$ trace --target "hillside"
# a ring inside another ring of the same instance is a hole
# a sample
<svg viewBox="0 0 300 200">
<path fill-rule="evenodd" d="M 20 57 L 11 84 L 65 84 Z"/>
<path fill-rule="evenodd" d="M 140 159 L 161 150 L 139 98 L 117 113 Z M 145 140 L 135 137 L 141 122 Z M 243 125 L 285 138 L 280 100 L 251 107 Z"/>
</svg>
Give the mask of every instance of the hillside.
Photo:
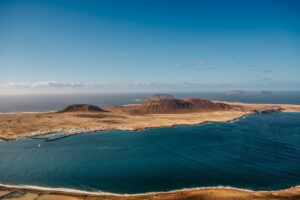
<svg viewBox="0 0 300 200">
<path fill-rule="evenodd" d="M 72 104 L 74 105 L 70 105 L 58 111 L 59 113 L 68 112 L 104 112 L 106 111 L 96 106 L 88 104 Z"/>
<path fill-rule="evenodd" d="M 204 111 L 208 112 L 212 111 L 231 110 L 232 106 L 222 103 L 215 103 L 208 100 L 207 100 L 195 98 L 193 99 L 187 99 L 183 100 L 175 99 L 153 99 L 149 100 L 143 104 L 135 107 L 136 108 L 132 111 L 135 113 L 141 113 L 145 114 L 150 113 L 178 113 L 199 112 Z"/>
</svg>

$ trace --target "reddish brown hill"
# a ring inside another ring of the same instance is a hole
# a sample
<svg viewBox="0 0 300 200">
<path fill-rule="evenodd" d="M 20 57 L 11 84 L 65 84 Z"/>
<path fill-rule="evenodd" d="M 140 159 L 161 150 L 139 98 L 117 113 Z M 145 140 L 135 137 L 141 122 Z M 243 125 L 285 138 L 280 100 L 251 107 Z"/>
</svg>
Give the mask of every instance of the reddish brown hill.
<svg viewBox="0 0 300 200">
<path fill-rule="evenodd" d="M 187 99 L 183 100 L 173 99 L 169 99 L 149 100 L 144 104 L 134 107 L 136 108 L 132 111 L 135 113 L 144 113 L 142 114 L 151 113 L 169 113 L 190 112 L 198 112 L 205 111 L 207 112 L 212 111 L 227 110 L 231 109 L 231 106 L 226 104 L 220 103 L 215 103 L 207 100 L 194 98 L 196 99 Z"/>
<path fill-rule="evenodd" d="M 63 109 L 62 109 L 57 112 L 104 112 L 106 111 L 96 106 L 88 104 L 73 104 L 68 106 Z"/>
<path fill-rule="evenodd" d="M 224 103 L 215 103 L 208 100 L 196 98 L 191 98 L 193 99 L 187 99 L 184 101 L 192 103 L 195 109 L 199 110 L 208 111 L 213 110 L 211 111 L 222 110 L 228 110 L 232 109 L 232 106 L 229 105 Z"/>
</svg>

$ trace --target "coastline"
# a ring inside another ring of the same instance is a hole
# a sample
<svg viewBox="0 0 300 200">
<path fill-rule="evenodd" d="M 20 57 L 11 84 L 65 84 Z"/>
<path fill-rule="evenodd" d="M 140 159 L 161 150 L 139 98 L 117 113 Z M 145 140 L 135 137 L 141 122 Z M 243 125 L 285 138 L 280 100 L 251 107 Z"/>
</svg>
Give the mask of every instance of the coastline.
<svg viewBox="0 0 300 200">
<path fill-rule="evenodd" d="M 29 133 L 25 133 L 26 136 L 15 139 L 11 139 L 3 138 L 0 135 L 0 143 L 1 141 L 21 140 L 19 139 L 34 138 L 40 136 L 57 133 L 57 136 L 61 132 L 68 134 L 62 137 L 63 138 L 71 136 L 78 134 L 82 134 L 100 132 L 106 132 L 115 130 L 120 131 L 129 131 L 136 132 L 154 128 L 171 128 L 181 126 L 193 126 L 204 125 L 210 123 L 231 123 L 247 117 L 248 116 L 254 114 L 244 114 L 244 115 L 225 121 L 204 121 L 199 123 L 193 124 L 175 124 L 167 126 L 160 126 L 156 127 L 150 126 L 152 127 L 146 127 L 135 129 L 127 127 L 113 127 L 109 129 L 101 127 L 85 129 L 79 128 L 80 131 L 74 133 L 74 129 L 68 129 L 48 130 L 44 132 L 38 133 L 33 132 Z"/>
<path fill-rule="evenodd" d="M 130 109 L 134 109 L 135 105 L 110 108 L 103 108 L 108 111 L 103 113 L 87 112 L 59 113 L 55 112 L 41 113 L 28 113 L 6 114 L 0 114 L 0 138 L 5 141 L 36 137 L 37 136 L 45 135 L 51 133 L 63 132 L 70 136 L 76 134 L 90 133 L 94 132 L 115 130 L 130 131 L 137 131 L 152 128 L 163 128 L 187 125 L 199 125 L 214 122 L 231 122 L 245 117 L 249 115 L 265 113 L 277 113 L 281 112 L 285 113 L 300 112 L 300 105 L 274 104 L 250 104 L 231 102 L 226 102 L 227 104 L 239 107 L 240 108 L 227 111 L 195 112 L 187 113 L 159 114 L 134 114 L 130 113 Z"/>
<path fill-rule="evenodd" d="M 223 199 L 238 199 L 242 200 L 251 199 L 264 199 L 268 200 L 283 199 L 288 200 L 293 199 L 300 199 L 300 185 L 285 189 L 265 191 L 258 191 L 227 186 L 203 187 L 185 188 L 167 191 L 163 191 L 132 194 L 120 194 L 98 191 L 87 191 L 65 188 L 50 188 L 37 186 L 23 185 L 10 185 L 0 184 L 0 199 L 9 199 L 12 194 L 13 199 L 40 200 L 50 199 L 55 200 L 67 200 L 72 199 L 76 200 L 83 199 L 87 200 L 114 199 L 134 200 L 139 199 L 157 199 L 161 200 L 172 199 L 184 200 L 191 199 Z M 110 107 L 111 112 L 105 113 L 79 112 L 62 114 L 54 113 L 13 114 L 8 116 L 17 121 L 20 120 L 41 119 L 52 119 L 58 117 L 65 117 L 62 119 L 75 118 L 82 115 L 84 119 L 87 117 L 89 122 L 100 119 L 107 120 L 113 118 L 124 119 L 119 122 L 121 125 L 108 124 L 109 126 L 104 125 L 96 127 L 88 127 L 88 126 L 68 129 L 74 131 L 67 136 L 92 132 L 100 131 L 120 130 L 129 131 L 137 131 L 152 128 L 160 128 L 193 125 L 200 125 L 210 123 L 234 122 L 251 115 L 266 113 L 283 113 L 300 112 L 300 106 L 294 105 L 290 106 L 284 105 L 271 105 L 266 104 L 254 105 L 242 104 L 244 110 L 221 111 L 215 112 L 184 113 L 168 114 L 131 115 L 115 109 Z M 128 128 L 124 123 L 131 124 L 133 119 L 137 119 L 143 121 L 150 119 L 144 123 L 137 123 L 136 130 L 132 127 Z M 38 132 L 31 132 L 31 135 L 16 134 L 18 137 L 13 139 L 20 139 L 38 136 Z M 56 128 L 57 133 L 69 128 Z M 53 133 L 53 129 L 48 129 L 49 133 Z M 43 135 L 47 134 L 47 131 L 44 131 Z M 80 133 L 75 131 L 80 129 Z M 158 118 L 158 124 L 155 119 Z M 155 123 L 152 124 L 153 118 Z M 234 105 L 242 105 L 237 103 Z M 152 126 L 147 126 L 149 124 Z"/>
<path fill-rule="evenodd" d="M 25 196 L 28 194 L 34 194 L 40 197 L 46 196 L 52 199 L 68 199 L 71 197 L 77 199 L 84 199 L 88 200 L 93 199 L 125 199 L 123 200 L 135 199 L 190 199 L 191 194 L 194 198 L 209 199 L 224 199 L 226 196 L 226 199 L 271 199 L 297 199 L 300 195 L 300 185 L 296 186 L 285 189 L 278 190 L 262 191 L 252 191 L 254 190 L 236 188 L 228 186 L 203 187 L 187 188 L 179 189 L 168 191 L 154 192 L 150 192 L 134 194 L 121 194 L 105 192 L 93 192 L 64 188 L 47 188 L 36 186 L 20 186 L 6 185 L 0 184 L 0 197 L 1 199 L 7 195 L 11 193 L 20 193 Z M 38 200 L 40 198 L 34 198 Z"/>
</svg>

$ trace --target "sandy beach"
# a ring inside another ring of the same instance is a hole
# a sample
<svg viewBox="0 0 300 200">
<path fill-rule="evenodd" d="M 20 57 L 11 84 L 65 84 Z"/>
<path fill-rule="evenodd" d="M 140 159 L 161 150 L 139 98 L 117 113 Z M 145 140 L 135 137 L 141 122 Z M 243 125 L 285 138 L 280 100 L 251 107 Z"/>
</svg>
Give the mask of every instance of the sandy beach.
<svg viewBox="0 0 300 200">
<path fill-rule="evenodd" d="M 232 200 L 230 199 L 239 200 L 245 200 L 249 199 L 256 200 L 295 200 L 300 199 L 300 187 L 297 187 L 285 190 L 277 191 L 267 191 L 255 192 L 251 191 L 228 188 L 217 188 L 197 189 L 185 190 L 153 194 L 129 195 L 108 195 L 82 194 L 71 192 L 62 192 L 56 191 L 31 189 L 9 188 L 1 186 L 0 189 L 0 199 L 5 200 L 72 200 L 115 200 L 119 199 L 126 200 L 144 200 L 148 199 L 167 200 L 173 199 L 174 200 L 190 200 L 194 199 L 209 200 Z"/>
</svg>

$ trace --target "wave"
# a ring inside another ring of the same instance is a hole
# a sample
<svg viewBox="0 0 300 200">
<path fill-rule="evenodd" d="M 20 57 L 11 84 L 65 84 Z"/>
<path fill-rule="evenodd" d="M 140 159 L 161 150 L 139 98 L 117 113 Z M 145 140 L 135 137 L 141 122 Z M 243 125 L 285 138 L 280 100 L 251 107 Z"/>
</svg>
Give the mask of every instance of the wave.
<svg viewBox="0 0 300 200">
<path fill-rule="evenodd" d="M 245 114 L 247 115 L 245 115 L 241 117 L 239 117 L 228 122 L 230 123 L 234 123 L 239 121 L 248 117 L 250 115 Z"/>
<path fill-rule="evenodd" d="M 120 193 L 116 193 L 100 191 L 90 191 L 80 190 L 68 188 L 61 188 L 45 187 L 30 185 L 17 185 L 1 184 L 0 182 L 0 187 L 11 189 L 26 189 L 31 190 L 42 191 L 59 192 L 67 194 L 89 195 L 116 196 L 126 196 L 124 197 L 133 196 L 152 195 L 163 194 L 167 194 L 179 192 L 183 192 L 197 190 L 218 189 L 223 189 L 240 191 L 249 192 L 281 192 L 300 187 L 300 185 L 294 186 L 286 189 L 276 190 L 266 190 L 258 191 L 247 189 L 239 188 L 228 186 L 220 186 L 200 187 L 186 188 L 178 189 L 167 191 L 149 192 L 141 193 L 130 194 L 126 193 L 122 194 Z"/>
</svg>

